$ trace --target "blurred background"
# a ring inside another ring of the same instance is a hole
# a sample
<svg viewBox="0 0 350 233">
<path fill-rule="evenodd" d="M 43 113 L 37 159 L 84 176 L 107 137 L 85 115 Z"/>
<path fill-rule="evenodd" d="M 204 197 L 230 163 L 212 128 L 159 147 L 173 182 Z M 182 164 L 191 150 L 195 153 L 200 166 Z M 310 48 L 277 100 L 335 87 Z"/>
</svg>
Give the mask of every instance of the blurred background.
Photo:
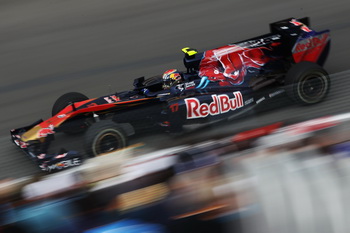
<svg viewBox="0 0 350 233">
<path fill-rule="evenodd" d="M 0 0 L 0 75 L 1 79 L 0 92 L 0 162 L 0 179 L 16 179 L 40 174 L 37 167 L 10 142 L 9 130 L 30 124 L 41 118 L 48 118 L 53 104 L 58 97 L 67 92 L 74 91 L 81 92 L 92 98 L 116 91 L 129 90 L 132 86 L 133 79 L 142 76 L 148 77 L 159 74 L 170 68 L 183 69 L 181 48 L 189 46 L 201 51 L 264 34 L 269 32 L 269 23 L 292 17 L 310 17 L 311 27 L 317 31 L 327 29 L 331 30 L 332 45 L 325 69 L 330 73 L 332 80 L 332 89 L 326 101 L 313 106 L 302 106 L 290 105 L 258 114 L 249 118 L 230 122 L 224 126 L 216 126 L 192 133 L 176 139 L 161 134 L 145 135 L 133 139 L 133 143 L 144 142 L 146 152 L 164 148 L 169 145 L 174 146 L 183 144 L 189 141 L 197 143 L 224 135 L 228 135 L 249 128 L 254 128 L 280 121 L 299 121 L 312 119 L 321 116 L 348 112 L 350 108 L 348 103 L 349 71 L 348 54 L 350 50 L 348 39 L 350 32 L 350 2 L 343 0 L 278 1 L 274 0 L 265 1 L 221 0 L 217 1 L 201 0 L 178 1 L 160 0 L 104 0 L 100 1 L 90 0 L 55 1 L 49 0 Z M 311 232 L 317 228 L 282 228 L 286 226 L 296 226 L 290 222 L 265 232 L 284 232 L 280 229 L 294 229 L 290 232 Z M 322 228 L 324 232 L 347 232 L 345 228 L 341 229 Z M 185 186 L 179 185 L 180 181 L 174 181 L 175 190 Z M 322 205 L 322 198 L 312 204 L 305 200 L 310 205 Z M 269 221 L 273 221 L 275 216 L 267 214 Z M 300 220 L 307 219 L 315 220 L 308 215 Z M 327 207 L 322 210 L 326 213 L 331 207 Z M 248 200 L 244 207 L 254 201 Z M 275 208 L 283 208 L 279 205 Z"/>
<path fill-rule="evenodd" d="M 148 77 L 159 74 L 170 68 L 183 69 L 181 47 L 190 46 L 202 51 L 269 32 L 268 23 L 291 17 L 310 17 L 312 27 L 316 30 L 330 29 L 332 38 L 331 51 L 325 66 L 326 70 L 333 75 L 333 87 L 327 102 L 312 107 L 290 106 L 242 121 L 238 124 L 233 123 L 222 128 L 214 128 L 201 134 L 206 134 L 210 137 L 225 130 L 230 133 L 243 127 L 252 127 L 289 118 L 302 119 L 345 111 L 350 108 L 347 102 L 347 77 L 349 45 L 346 40 L 349 33 L 349 4 L 346 0 L 328 1 L 240 1 L 162 1 L 158 0 L 142 1 L 96 1 L 92 0 L 56 1 L 37 0 L 29 1 L 10 1 L 2 0 L 0 4 L 0 27 L 2 34 L 0 41 L 0 70 L 1 80 L 0 93 L 1 123 L 0 127 L 1 161 L 0 177 L 28 175 L 36 171 L 35 167 L 10 144 L 8 133 L 10 129 L 30 124 L 41 118 L 45 119 L 50 116 L 52 106 L 56 99 L 64 93 L 71 91 L 80 92 L 92 98 L 112 92 L 130 89 L 134 78 L 142 76 Z M 158 147 L 157 134 L 155 139 L 147 137 L 136 140 L 147 142 L 153 149 Z M 189 138 L 200 137 L 199 133 Z"/>
</svg>

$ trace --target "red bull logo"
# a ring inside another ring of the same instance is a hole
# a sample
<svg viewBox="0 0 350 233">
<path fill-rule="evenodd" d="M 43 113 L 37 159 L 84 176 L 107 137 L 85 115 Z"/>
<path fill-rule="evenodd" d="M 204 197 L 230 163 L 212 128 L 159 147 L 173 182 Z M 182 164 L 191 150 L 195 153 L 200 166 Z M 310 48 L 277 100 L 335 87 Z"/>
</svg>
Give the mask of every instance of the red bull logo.
<svg viewBox="0 0 350 233">
<path fill-rule="evenodd" d="M 196 98 L 191 98 L 185 99 L 186 106 L 187 110 L 187 119 L 204 118 L 210 115 L 212 116 L 229 112 L 229 111 L 233 111 L 244 106 L 242 94 L 238 91 L 239 92 L 233 92 L 234 97 L 232 98 L 225 94 L 219 95 L 212 95 L 213 102 L 209 103 L 202 103 Z"/>
<path fill-rule="evenodd" d="M 294 50 L 294 53 L 298 53 L 303 52 L 307 50 L 312 49 L 323 44 L 327 41 L 328 37 L 328 34 L 322 34 L 317 36 L 305 39 L 299 42 L 296 46 Z"/>
<path fill-rule="evenodd" d="M 50 134 L 54 134 L 55 133 L 54 131 L 54 127 L 51 123 L 51 125 L 48 126 L 50 127 L 40 129 L 38 132 L 38 136 L 39 138 L 46 137 Z"/>
</svg>

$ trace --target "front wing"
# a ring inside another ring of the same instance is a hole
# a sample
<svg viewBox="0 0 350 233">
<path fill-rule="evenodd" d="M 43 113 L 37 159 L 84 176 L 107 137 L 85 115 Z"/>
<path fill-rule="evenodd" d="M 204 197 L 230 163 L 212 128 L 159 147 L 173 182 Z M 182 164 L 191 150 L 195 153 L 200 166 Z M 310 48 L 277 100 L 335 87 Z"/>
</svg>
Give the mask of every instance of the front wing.
<svg viewBox="0 0 350 233">
<path fill-rule="evenodd" d="M 76 151 L 60 151 L 59 153 L 49 154 L 47 153 L 47 149 L 50 143 L 53 139 L 54 135 L 50 135 L 43 140 L 42 141 L 38 140 L 25 142 L 20 138 L 26 132 L 38 124 L 42 122 L 42 119 L 28 126 L 11 130 L 11 139 L 14 144 L 37 164 L 42 171 L 53 172 L 63 170 L 72 167 L 79 166 L 82 162 L 82 156 Z"/>
</svg>

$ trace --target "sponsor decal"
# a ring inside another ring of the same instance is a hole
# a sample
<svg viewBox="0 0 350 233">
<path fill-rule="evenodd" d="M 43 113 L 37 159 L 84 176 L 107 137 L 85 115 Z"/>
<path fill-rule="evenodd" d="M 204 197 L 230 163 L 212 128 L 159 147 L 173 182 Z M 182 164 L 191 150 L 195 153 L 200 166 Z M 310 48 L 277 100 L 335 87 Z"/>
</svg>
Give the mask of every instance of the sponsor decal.
<svg viewBox="0 0 350 233">
<path fill-rule="evenodd" d="M 38 136 L 39 138 L 46 137 L 50 134 L 54 134 L 55 133 L 54 131 L 54 127 L 51 123 L 49 126 L 50 127 L 40 129 L 38 132 Z"/>
<path fill-rule="evenodd" d="M 114 95 L 110 96 L 113 100 L 117 102 L 118 101 L 120 101 L 120 98 Z"/>
<path fill-rule="evenodd" d="M 293 19 L 289 22 L 292 24 L 296 26 L 301 26 L 301 27 L 300 29 L 306 32 L 310 32 L 313 31 L 304 24 L 300 22 L 295 19 Z"/>
<path fill-rule="evenodd" d="M 66 114 L 62 114 L 57 116 L 58 118 L 62 118 L 66 117 Z"/>
<path fill-rule="evenodd" d="M 269 94 L 270 99 L 271 98 L 276 96 L 280 94 L 285 92 L 285 90 L 281 89 L 279 90 L 278 90 Z"/>
<path fill-rule="evenodd" d="M 193 80 L 192 82 L 184 83 L 176 85 L 175 88 L 176 89 L 181 91 L 195 88 L 195 83 Z"/>
<path fill-rule="evenodd" d="M 321 34 L 316 36 L 307 38 L 300 41 L 297 44 L 294 50 L 294 53 L 300 53 L 310 49 L 312 49 L 325 43 L 325 42 L 328 38 L 328 34 Z"/>
<path fill-rule="evenodd" d="M 263 97 L 259 99 L 256 101 L 256 104 L 258 104 L 265 100 L 267 98 Z"/>
<path fill-rule="evenodd" d="M 114 95 L 112 95 L 108 97 L 104 97 L 104 100 L 108 103 L 112 103 L 120 101 L 120 98 Z"/>
<path fill-rule="evenodd" d="M 111 99 L 109 98 L 111 97 L 104 97 L 105 101 L 108 103 L 112 103 L 115 102 Z"/>
<path fill-rule="evenodd" d="M 14 140 L 15 144 L 21 148 L 23 148 L 24 149 L 25 147 L 26 149 L 29 144 L 20 140 Z"/>
<path fill-rule="evenodd" d="M 195 82 L 193 81 L 191 82 L 186 83 L 184 84 L 186 91 L 187 89 L 191 89 L 195 88 Z"/>
<path fill-rule="evenodd" d="M 81 160 L 78 158 L 74 158 L 72 159 L 61 161 L 55 164 L 47 166 L 43 168 L 42 169 L 49 172 L 53 170 L 61 170 L 70 167 L 77 166 L 81 165 Z"/>
<path fill-rule="evenodd" d="M 280 39 L 282 37 L 279 35 L 273 35 L 268 37 L 262 38 L 261 38 L 254 40 L 245 41 L 238 44 L 239 46 L 246 47 L 255 47 L 264 46 L 268 44 L 273 43 L 275 41 Z"/>
<path fill-rule="evenodd" d="M 172 112 L 177 112 L 179 109 L 179 105 L 180 104 L 176 103 L 169 106 L 169 107 L 171 111 Z"/>
<path fill-rule="evenodd" d="M 308 27 L 305 25 L 304 24 L 301 28 L 301 30 L 302 30 L 306 32 L 311 32 L 312 30 Z"/>
<path fill-rule="evenodd" d="M 292 24 L 296 26 L 300 26 L 304 24 L 300 22 L 295 19 L 293 19 L 289 22 Z"/>
<path fill-rule="evenodd" d="M 19 144 L 20 140 L 14 140 L 15 144 L 18 146 L 20 146 L 20 142 Z"/>
<path fill-rule="evenodd" d="M 187 110 L 187 119 L 204 118 L 210 115 L 216 115 L 226 113 L 230 111 L 235 111 L 235 110 L 244 106 L 243 102 L 243 98 L 241 92 L 233 92 L 234 97 L 232 98 L 225 94 L 219 95 L 212 95 L 213 102 L 209 103 L 202 103 L 196 98 L 191 98 L 185 99 L 185 102 Z"/>
<path fill-rule="evenodd" d="M 252 98 L 249 99 L 244 102 L 244 105 L 247 105 L 253 103 L 254 99 Z"/>
</svg>

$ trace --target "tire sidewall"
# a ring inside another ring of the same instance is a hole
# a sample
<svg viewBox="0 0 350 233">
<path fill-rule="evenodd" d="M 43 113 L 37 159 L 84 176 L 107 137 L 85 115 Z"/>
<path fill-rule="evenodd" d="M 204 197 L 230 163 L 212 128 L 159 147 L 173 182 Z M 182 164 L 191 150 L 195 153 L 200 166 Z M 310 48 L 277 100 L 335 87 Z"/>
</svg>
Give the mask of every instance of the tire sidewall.
<svg viewBox="0 0 350 233">
<path fill-rule="evenodd" d="M 52 108 L 52 116 L 54 116 L 64 109 L 66 107 L 71 103 L 74 102 L 78 102 L 86 100 L 90 99 L 89 98 L 83 94 L 78 92 L 69 92 L 59 97 L 55 102 Z M 85 125 L 84 120 L 75 123 L 75 126 L 71 125 L 72 119 L 68 119 L 67 121 L 62 124 L 60 130 L 65 133 L 69 135 L 72 135 L 84 132 L 86 129 Z"/>
<path fill-rule="evenodd" d="M 100 138 L 109 133 L 114 134 L 118 139 L 118 143 L 119 141 L 120 145 L 117 150 L 121 149 L 127 146 L 128 145 L 128 141 L 126 135 L 122 129 L 115 123 L 111 120 L 101 120 L 103 121 L 96 122 L 90 126 L 88 130 L 85 133 L 84 144 L 86 153 L 90 158 L 95 157 L 101 155 L 97 153 L 97 145 Z"/>
<path fill-rule="evenodd" d="M 285 84 L 286 91 L 288 96 L 292 99 L 299 104 L 306 105 L 315 104 L 320 102 L 325 99 L 330 89 L 331 84 L 329 76 L 327 72 L 320 66 L 315 63 L 309 62 L 305 62 L 298 63 L 293 65 L 291 69 L 287 72 Z M 306 96 L 302 92 L 302 88 L 305 83 L 306 79 L 310 79 L 313 77 L 317 77 L 322 79 L 322 91 L 318 98 L 314 98 L 313 100 L 308 100 Z"/>
<path fill-rule="evenodd" d="M 93 141 L 91 146 L 92 152 L 95 156 L 97 156 L 101 154 L 97 152 L 98 149 L 96 148 L 100 145 L 97 145 L 98 141 L 100 140 L 102 136 L 106 135 L 108 133 L 112 134 L 116 136 L 115 138 L 118 138 L 118 143 L 122 145 L 122 147 L 119 147 L 119 145 L 117 150 L 122 148 L 126 146 L 126 142 L 125 137 L 120 131 L 115 129 L 108 128 L 100 131 L 95 137 Z M 107 153 L 109 152 L 104 152 Z"/>
<path fill-rule="evenodd" d="M 86 100 L 90 99 L 89 98 L 83 94 L 82 94 L 78 92 L 69 92 L 59 97 L 55 102 L 52 108 L 52 116 L 56 115 L 58 113 L 63 109 L 69 105 L 69 103 L 74 102 L 78 102 Z"/>
<path fill-rule="evenodd" d="M 318 73 L 320 82 L 322 78 L 322 91 L 320 97 L 313 99 L 315 100 L 310 99 L 306 99 L 308 98 L 302 92 L 303 86 L 309 77 L 311 72 L 310 73 L 306 73 L 302 76 L 299 78 L 299 82 L 295 83 L 294 86 L 295 89 L 294 92 L 296 94 L 295 98 L 297 98 L 297 101 L 303 104 L 315 104 L 322 101 L 327 95 L 329 91 L 330 85 L 328 75 L 320 71 L 314 69 L 313 73 Z"/>
</svg>

